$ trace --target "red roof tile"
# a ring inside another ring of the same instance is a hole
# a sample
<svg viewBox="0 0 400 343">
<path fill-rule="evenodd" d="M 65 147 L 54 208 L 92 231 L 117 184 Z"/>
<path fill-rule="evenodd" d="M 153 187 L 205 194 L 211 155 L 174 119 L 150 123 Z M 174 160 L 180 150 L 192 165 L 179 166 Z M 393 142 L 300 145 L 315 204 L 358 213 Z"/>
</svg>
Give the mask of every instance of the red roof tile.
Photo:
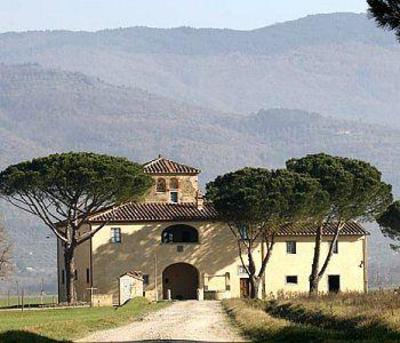
<svg viewBox="0 0 400 343">
<path fill-rule="evenodd" d="M 317 228 L 316 226 L 307 224 L 289 224 L 281 227 L 278 236 L 312 236 L 316 234 Z M 368 232 L 364 230 L 361 225 L 352 221 L 348 221 L 345 225 L 341 230 L 340 234 L 341 236 L 350 235 L 348 236 L 357 235 L 368 235 Z M 329 236 L 333 236 L 335 232 L 335 224 L 331 224 L 325 227 L 323 234 Z"/>
<path fill-rule="evenodd" d="M 135 222 L 158 221 L 176 221 L 185 220 L 196 221 L 213 220 L 217 218 L 217 213 L 213 207 L 206 204 L 200 209 L 193 203 L 178 204 L 160 203 L 127 203 L 112 210 L 108 210 L 104 212 L 94 216 L 89 220 L 92 222 L 102 222 L 106 221 L 119 222 Z"/>
<path fill-rule="evenodd" d="M 182 164 L 178 163 L 160 156 L 160 157 L 156 159 L 146 163 L 143 166 L 145 173 L 150 174 L 199 174 L 201 170 Z"/>
<path fill-rule="evenodd" d="M 213 221 L 218 220 L 218 213 L 211 204 L 206 204 L 200 209 L 193 203 L 176 204 L 162 203 L 127 203 L 116 208 L 107 210 L 92 217 L 89 221 L 95 223 L 109 221 L 114 223 L 119 222 L 146 222 L 169 221 Z M 278 236 L 314 236 L 316 233 L 316 227 L 312 225 L 296 224 L 290 224 L 282 226 Z M 339 234 L 342 236 L 361 236 L 369 234 L 360 224 L 351 221 L 346 224 Z M 324 229 L 324 234 L 330 236 L 334 235 L 334 226 L 333 224 Z"/>
</svg>

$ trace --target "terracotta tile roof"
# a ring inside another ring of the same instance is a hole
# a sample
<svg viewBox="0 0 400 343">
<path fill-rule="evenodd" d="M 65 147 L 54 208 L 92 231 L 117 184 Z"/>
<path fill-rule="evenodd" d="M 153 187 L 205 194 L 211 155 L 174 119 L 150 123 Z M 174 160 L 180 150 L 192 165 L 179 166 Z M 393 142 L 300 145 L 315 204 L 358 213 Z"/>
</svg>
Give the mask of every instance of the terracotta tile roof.
<svg viewBox="0 0 400 343">
<path fill-rule="evenodd" d="M 119 222 L 147 222 L 170 221 L 213 221 L 218 220 L 218 213 L 211 204 L 204 204 L 203 208 L 199 209 L 194 203 L 175 204 L 163 203 L 128 203 L 113 209 L 108 209 L 92 217 L 89 221 L 95 223 L 109 221 L 114 223 Z M 289 224 L 281 227 L 278 236 L 314 236 L 316 233 L 316 227 L 312 225 L 303 225 Z M 353 222 L 348 222 L 341 231 L 340 236 L 360 236 L 369 234 L 360 224 Z M 334 234 L 334 225 L 331 225 L 325 229 L 324 234 L 329 236 Z"/>
<path fill-rule="evenodd" d="M 180 221 L 187 220 L 194 221 L 215 220 L 217 217 L 217 211 L 211 206 L 206 204 L 200 209 L 193 203 L 176 204 L 162 203 L 128 203 L 118 207 L 113 210 L 107 210 L 104 212 L 94 216 L 89 220 L 92 222 L 102 222 L 106 221 L 119 222 L 135 222 L 158 221 Z"/>
<path fill-rule="evenodd" d="M 143 273 L 140 271 L 130 271 L 126 272 L 119 277 L 121 277 L 127 275 L 134 278 L 141 280 L 143 280 Z"/>
<path fill-rule="evenodd" d="M 199 174 L 201 170 L 182 164 L 178 163 L 160 156 L 160 157 L 154 160 L 148 162 L 143 165 L 144 172 L 148 174 Z"/>
<path fill-rule="evenodd" d="M 300 224 L 289 224 L 281 227 L 280 231 L 278 235 L 281 236 L 312 236 L 316 234 L 316 227 L 312 225 Z M 362 225 L 352 221 L 348 221 L 342 229 L 340 233 L 341 236 L 350 235 L 348 236 L 368 235 L 369 233 L 363 229 Z M 335 227 L 333 223 L 324 229 L 324 234 L 329 236 L 333 236 L 335 231 Z"/>
</svg>

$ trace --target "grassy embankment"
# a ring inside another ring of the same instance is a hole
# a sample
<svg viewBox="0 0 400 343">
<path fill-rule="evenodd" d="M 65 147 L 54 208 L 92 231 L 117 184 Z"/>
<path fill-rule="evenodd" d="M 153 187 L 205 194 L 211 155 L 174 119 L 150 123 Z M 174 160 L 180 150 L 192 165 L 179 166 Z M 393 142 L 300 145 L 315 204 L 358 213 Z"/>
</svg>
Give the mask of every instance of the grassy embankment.
<svg viewBox="0 0 400 343">
<path fill-rule="evenodd" d="M 224 306 L 228 313 L 245 335 L 257 342 L 375 342 L 400 342 L 400 295 L 388 291 L 384 292 L 380 291 L 367 294 L 351 294 L 329 295 L 313 298 L 302 296 L 294 298 L 263 301 L 248 301 L 235 299 L 224 301 Z"/>
<path fill-rule="evenodd" d="M 101 307 L 103 308 L 81 308 L 61 309 L 39 310 L 26 311 L 22 312 L 20 310 L 12 311 L 0 311 L 0 343 L 29 342 L 38 343 L 49 342 L 70 341 L 77 338 L 82 337 L 94 331 L 116 327 L 137 319 L 144 314 L 164 307 L 166 303 L 149 303 L 145 298 L 137 298 L 121 308 Z"/>
</svg>

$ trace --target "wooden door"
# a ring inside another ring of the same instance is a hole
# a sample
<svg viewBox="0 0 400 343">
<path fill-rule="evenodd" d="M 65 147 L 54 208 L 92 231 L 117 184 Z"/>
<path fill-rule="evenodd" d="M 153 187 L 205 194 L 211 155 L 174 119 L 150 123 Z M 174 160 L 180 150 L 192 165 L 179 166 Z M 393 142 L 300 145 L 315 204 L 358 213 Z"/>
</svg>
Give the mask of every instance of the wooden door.
<svg viewBox="0 0 400 343">
<path fill-rule="evenodd" d="M 240 281 L 240 297 L 243 298 L 248 298 L 249 296 L 250 285 L 249 280 L 248 278 L 241 278 Z"/>
</svg>

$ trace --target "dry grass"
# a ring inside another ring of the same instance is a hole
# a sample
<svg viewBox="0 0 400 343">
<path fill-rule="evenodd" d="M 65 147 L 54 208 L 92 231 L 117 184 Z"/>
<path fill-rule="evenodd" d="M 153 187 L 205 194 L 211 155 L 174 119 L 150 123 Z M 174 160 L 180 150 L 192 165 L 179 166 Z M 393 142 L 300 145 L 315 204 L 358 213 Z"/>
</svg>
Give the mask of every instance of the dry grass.
<svg viewBox="0 0 400 343">
<path fill-rule="evenodd" d="M 255 341 L 290 342 L 342 342 L 346 341 L 359 342 L 400 342 L 400 295 L 392 291 L 377 291 L 369 294 L 362 294 L 348 293 L 336 295 L 326 295 L 318 297 L 299 296 L 295 297 L 281 297 L 277 299 L 266 301 L 253 301 L 233 300 L 225 301 L 225 308 L 245 334 Z"/>
<path fill-rule="evenodd" d="M 135 298 L 125 306 L 118 308 L 109 307 L 93 308 L 48 309 L 44 310 L 36 310 L 21 312 L 20 310 L 12 311 L 0 311 L 0 343 L 21 343 L 26 342 L 33 343 L 71 341 L 74 339 L 85 336 L 95 331 L 117 327 L 130 322 L 139 318 L 150 311 L 158 310 L 169 304 L 165 303 L 149 303 L 145 298 Z"/>
<path fill-rule="evenodd" d="M 224 307 L 229 315 L 245 336 L 256 342 L 318 342 L 322 334 L 321 330 L 305 325 L 300 325 L 292 323 L 290 321 L 272 316 L 265 311 L 265 303 L 261 301 L 249 301 L 238 299 L 230 299 L 223 302 Z"/>
</svg>

